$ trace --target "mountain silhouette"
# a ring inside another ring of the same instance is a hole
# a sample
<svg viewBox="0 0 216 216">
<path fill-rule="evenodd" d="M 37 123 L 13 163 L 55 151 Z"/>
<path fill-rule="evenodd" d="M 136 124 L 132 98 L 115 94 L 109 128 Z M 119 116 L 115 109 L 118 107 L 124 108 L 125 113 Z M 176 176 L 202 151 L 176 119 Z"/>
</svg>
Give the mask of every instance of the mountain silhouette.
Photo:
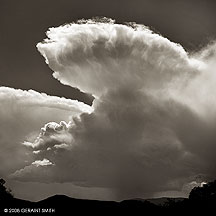
<svg viewBox="0 0 216 216">
<path fill-rule="evenodd" d="M 190 194 L 189 198 L 173 198 L 165 197 L 153 199 L 136 199 L 124 200 L 120 202 L 110 201 L 91 200 L 79 199 L 72 198 L 64 195 L 55 195 L 47 198 L 43 200 L 37 202 L 33 202 L 25 200 L 18 199 L 13 197 L 7 189 L 5 188 L 3 180 L 0 180 L 0 215 L 6 214 L 13 215 L 11 214 L 20 215 L 28 215 L 29 211 L 32 214 L 38 215 L 40 212 L 43 215 L 72 215 L 76 212 L 79 212 L 79 214 L 86 214 L 86 212 L 89 214 L 108 215 L 116 213 L 130 214 L 135 215 L 145 215 L 145 213 L 149 212 L 152 214 L 163 215 L 161 214 L 172 215 L 184 214 L 188 213 L 193 214 L 203 213 L 204 215 L 208 215 L 207 211 L 208 212 L 216 212 L 216 181 L 208 183 L 202 187 L 197 187 L 193 189 Z M 16 211 L 14 212 L 7 213 L 11 210 Z"/>
</svg>

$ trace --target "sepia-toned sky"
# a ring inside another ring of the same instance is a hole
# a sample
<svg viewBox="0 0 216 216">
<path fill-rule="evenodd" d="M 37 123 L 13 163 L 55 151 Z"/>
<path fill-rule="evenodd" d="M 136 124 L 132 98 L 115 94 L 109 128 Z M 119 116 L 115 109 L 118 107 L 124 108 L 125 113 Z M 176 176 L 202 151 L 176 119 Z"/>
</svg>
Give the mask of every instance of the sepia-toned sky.
<svg viewBox="0 0 216 216">
<path fill-rule="evenodd" d="M 132 22 L 141 23 L 155 30 L 172 41 L 179 43 L 186 49 L 193 50 L 204 45 L 210 40 L 215 38 L 216 32 L 215 25 L 216 27 L 215 10 L 216 4 L 214 0 L 151 0 L 119 0 L 115 1 L 93 0 L 89 1 L 83 0 L 45 0 L 21 0 L 17 1 L 11 0 L 1 0 L 0 5 L 0 24 L 1 28 L 0 35 L 0 45 L 1 49 L 0 56 L 1 61 L 0 64 L 1 77 L 0 84 L 6 86 L 24 89 L 31 89 L 50 94 L 72 98 L 78 98 L 82 100 L 92 101 L 76 91 L 61 85 L 51 77 L 51 71 L 45 64 L 42 58 L 38 53 L 36 48 L 36 44 L 45 38 L 45 33 L 49 27 L 57 26 L 84 18 L 91 18 L 97 16 L 106 16 L 117 20 L 117 22 Z"/>
<path fill-rule="evenodd" d="M 216 149 L 214 126 L 216 122 L 215 83 L 216 47 L 215 43 L 216 31 L 216 2 L 212 0 L 127 0 L 106 1 L 60 0 L 0 0 L 0 140 L 0 176 L 4 177 L 16 197 L 33 200 L 38 200 L 57 193 L 80 198 L 114 200 L 136 197 L 177 196 L 187 196 L 191 188 L 216 177 L 215 158 L 213 153 Z M 90 19 L 97 16 L 110 18 L 104 24 L 102 20 L 75 21 L 82 19 Z M 123 24 L 127 22 L 134 22 L 134 24 Z"/>
</svg>

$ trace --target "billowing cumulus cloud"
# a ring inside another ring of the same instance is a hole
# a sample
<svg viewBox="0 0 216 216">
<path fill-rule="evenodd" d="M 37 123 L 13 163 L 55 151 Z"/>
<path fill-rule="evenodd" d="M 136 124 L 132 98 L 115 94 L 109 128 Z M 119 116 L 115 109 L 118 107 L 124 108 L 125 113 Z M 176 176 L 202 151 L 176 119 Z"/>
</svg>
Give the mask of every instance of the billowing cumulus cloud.
<svg viewBox="0 0 216 216">
<path fill-rule="evenodd" d="M 34 149 L 35 149 L 34 153 L 39 153 L 42 149 L 48 149 L 48 151 L 51 147 L 58 148 L 69 148 L 69 147 L 72 143 L 73 139 L 71 134 L 69 132 L 69 124 L 63 121 L 61 121 L 60 124 L 55 123 L 57 122 L 53 122 L 47 123 L 42 129 L 41 127 L 41 132 L 38 137 L 37 137 L 33 143 L 31 142 L 26 141 L 22 144 L 26 146 L 30 146 Z M 54 146 L 50 146 L 49 144 L 55 144 Z"/>
<path fill-rule="evenodd" d="M 161 191 L 180 190 L 196 181 L 197 176 L 202 176 L 202 181 L 216 177 L 216 160 L 214 154 L 216 150 L 215 119 L 215 89 L 214 84 L 216 80 L 214 73 L 215 57 L 215 48 L 214 44 L 197 53 L 189 54 L 180 46 L 159 35 L 152 32 L 145 26 L 133 24 L 127 25 L 115 24 L 111 19 L 107 23 L 89 20 L 49 29 L 47 33 L 48 38 L 44 42 L 37 45 L 39 51 L 45 58 L 48 65 L 54 72 L 53 76 L 63 83 L 95 95 L 92 112 L 73 117 L 68 124 L 62 119 L 55 124 L 53 120 L 43 126 L 38 136 L 34 139 L 23 142 L 23 146 L 34 152 L 34 162 L 27 165 L 12 174 L 13 178 L 25 181 L 58 182 L 72 182 L 80 186 L 110 188 L 115 191 L 117 199 L 142 196 L 148 197 Z M 49 162 L 44 166 L 35 166 L 40 162 Z"/>
<path fill-rule="evenodd" d="M 1 149 L 0 154 L 0 176 L 6 176 L 17 169 L 21 168 L 25 165 L 32 161 L 33 152 L 28 150 L 28 148 L 22 144 L 24 140 L 30 141 L 35 139 L 37 136 L 40 128 L 49 121 L 69 121 L 72 117 L 84 112 L 91 112 L 92 108 L 80 102 L 48 95 L 36 92 L 32 90 L 26 91 L 5 87 L 0 87 L 0 126 L 0 145 Z M 8 160 L 8 158 L 13 158 L 13 160 Z"/>
<path fill-rule="evenodd" d="M 99 96 L 107 90 L 118 86 L 129 85 L 137 86 L 136 88 L 158 88 L 180 74 L 185 75 L 191 74 L 194 69 L 192 65 L 196 63 L 189 60 L 187 54 L 183 48 L 179 45 L 171 42 L 167 39 L 151 32 L 148 28 L 142 25 L 137 25 L 133 24 L 133 28 L 125 25 L 113 24 L 112 20 L 108 23 L 100 23 L 89 20 L 81 24 L 74 24 L 62 26 L 55 28 L 50 28 L 47 34 L 48 38 L 44 42 L 37 45 L 38 49 L 45 58 L 50 68 L 54 71 L 53 76 L 65 84 L 77 87 L 83 91 Z"/>
</svg>

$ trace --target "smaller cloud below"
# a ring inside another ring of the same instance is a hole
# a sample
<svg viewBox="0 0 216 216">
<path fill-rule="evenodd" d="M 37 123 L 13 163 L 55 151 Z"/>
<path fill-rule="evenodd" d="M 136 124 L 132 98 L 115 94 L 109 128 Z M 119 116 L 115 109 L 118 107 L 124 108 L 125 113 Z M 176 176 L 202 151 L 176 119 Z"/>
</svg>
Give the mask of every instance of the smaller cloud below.
<svg viewBox="0 0 216 216">
<path fill-rule="evenodd" d="M 65 148 L 67 149 L 71 147 L 72 146 L 73 138 L 71 134 L 69 132 L 69 127 L 70 125 L 63 121 L 61 121 L 60 124 L 56 123 L 57 122 L 52 122 L 45 124 L 45 126 L 41 128 L 41 131 L 39 135 L 34 141 L 35 142 L 24 141 L 23 144 L 24 145 L 28 147 L 31 147 L 36 150 L 34 150 L 35 154 L 41 153 L 42 149 L 51 150 L 51 148 L 57 148 L 55 149 L 61 148 Z"/>
<path fill-rule="evenodd" d="M 32 165 L 35 165 L 36 167 L 40 166 L 44 166 L 53 165 L 52 162 L 48 161 L 50 160 L 44 159 L 42 160 L 37 160 L 32 163 Z"/>
<path fill-rule="evenodd" d="M 1 149 L 0 154 L 0 175 L 3 177 L 32 162 L 34 154 L 38 154 L 40 151 L 35 150 L 34 152 L 30 151 L 26 146 L 22 144 L 24 140 L 34 140 L 37 136 L 40 128 L 48 122 L 53 121 L 68 121 L 75 116 L 79 116 L 80 113 L 87 112 L 91 113 L 92 108 L 84 103 L 68 99 L 51 96 L 31 90 L 27 91 L 5 87 L 0 87 L 0 127 L 0 145 Z M 9 158 L 13 158 L 13 160 L 9 160 Z M 46 127 L 51 127 L 50 125 Z"/>
</svg>

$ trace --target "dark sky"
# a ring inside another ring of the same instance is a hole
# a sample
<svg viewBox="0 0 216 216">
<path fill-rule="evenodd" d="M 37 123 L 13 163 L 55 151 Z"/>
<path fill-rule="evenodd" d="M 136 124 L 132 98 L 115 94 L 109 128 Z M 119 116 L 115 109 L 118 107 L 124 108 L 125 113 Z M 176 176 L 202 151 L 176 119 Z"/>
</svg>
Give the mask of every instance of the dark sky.
<svg viewBox="0 0 216 216">
<path fill-rule="evenodd" d="M 0 78 L 0 85 L 24 89 L 32 89 L 52 95 L 62 96 L 67 98 L 78 99 L 89 103 L 91 98 L 70 87 L 64 86 L 52 77 L 52 72 L 45 63 L 43 58 L 36 49 L 35 45 L 46 37 L 45 32 L 49 27 L 56 26 L 83 18 L 90 18 L 96 16 L 106 16 L 117 20 L 117 22 L 123 22 L 132 21 L 145 24 L 169 39 L 182 45 L 187 50 L 196 50 L 213 39 L 216 34 L 216 0 L 117 0 L 113 1 L 109 0 L 57 0 L 0 0 Z"/>
</svg>

